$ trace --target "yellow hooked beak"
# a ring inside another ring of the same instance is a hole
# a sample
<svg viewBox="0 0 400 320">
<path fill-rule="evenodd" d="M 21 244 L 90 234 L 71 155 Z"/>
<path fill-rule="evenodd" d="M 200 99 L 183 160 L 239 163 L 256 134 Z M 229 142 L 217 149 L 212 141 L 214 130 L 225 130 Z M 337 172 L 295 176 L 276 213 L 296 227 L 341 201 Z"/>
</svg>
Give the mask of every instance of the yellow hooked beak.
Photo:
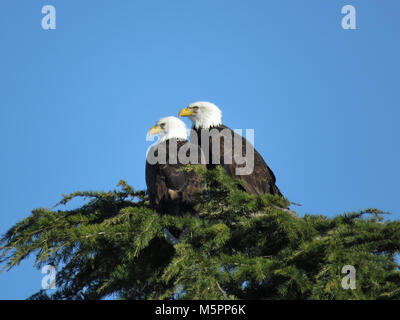
<svg viewBox="0 0 400 320">
<path fill-rule="evenodd" d="M 190 109 L 186 107 L 187 108 L 182 108 L 184 109 L 180 110 L 179 115 L 179 117 L 185 116 L 189 116 L 193 114 L 194 113 L 192 109 L 191 111 Z"/>
<path fill-rule="evenodd" d="M 149 132 L 149 135 L 153 135 L 159 133 L 161 130 L 162 129 L 158 126 L 156 125 L 152 127 Z"/>
</svg>

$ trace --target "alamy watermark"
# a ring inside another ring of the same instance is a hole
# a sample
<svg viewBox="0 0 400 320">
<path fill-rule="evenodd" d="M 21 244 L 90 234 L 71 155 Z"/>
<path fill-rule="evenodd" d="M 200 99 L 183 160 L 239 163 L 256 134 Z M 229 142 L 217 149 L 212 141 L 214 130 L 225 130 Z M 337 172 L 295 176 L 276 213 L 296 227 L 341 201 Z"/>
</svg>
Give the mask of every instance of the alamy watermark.
<svg viewBox="0 0 400 320">
<path fill-rule="evenodd" d="M 46 274 L 42 279 L 42 289 L 46 290 L 51 289 L 56 289 L 56 272 L 57 274 L 56 268 L 52 265 L 44 265 L 41 271 L 42 274 Z"/>
<path fill-rule="evenodd" d="M 50 5 L 44 5 L 41 10 L 42 14 L 45 14 L 41 21 L 41 25 L 44 30 L 52 30 L 56 29 L 56 10 L 54 6 Z"/>
<path fill-rule="evenodd" d="M 46 5 L 42 7 L 41 13 L 46 15 L 42 19 L 41 23 L 43 30 L 56 30 L 56 8 L 52 5 Z M 341 21 L 342 28 L 346 30 L 349 29 L 356 30 L 356 8 L 352 5 L 346 5 L 341 8 L 341 13 L 345 15 Z"/>
<path fill-rule="evenodd" d="M 247 175 L 252 174 L 254 167 L 254 129 L 246 129 L 246 140 L 242 138 L 243 129 L 235 129 L 234 133 L 228 128 L 220 130 L 216 129 L 206 130 L 201 130 L 200 143 L 197 132 L 193 130 L 190 135 L 191 139 L 178 149 L 178 143 L 176 139 L 170 139 L 167 141 L 156 142 L 148 149 L 147 156 L 147 162 L 150 164 L 199 164 L 236 164 L 235 175 Z M 146 141 L 153 141 L 152 137 L 146 137 Z"/>
<path fill-rule="evenodd" d="M 342 274 L 347 274 L 346 276 L 342 278 L 342 283 L 341 281 L 342 288 L 346 290 L 351 289 L 353 290 L 356 289 L 356 270 L 354 266 L 350 265 L 344 265 L 341 271 Z"/>
<path fill-rule="evenodd" d="M 348 30 L 348 29 L 355 30 L 356 28 L 356 10 L 354 6 L 350 5 L 346 5 L 342 7 L 341 13 L 346 15 L 342 18 L 341 24 L 343 29 Z"/>
</svg>

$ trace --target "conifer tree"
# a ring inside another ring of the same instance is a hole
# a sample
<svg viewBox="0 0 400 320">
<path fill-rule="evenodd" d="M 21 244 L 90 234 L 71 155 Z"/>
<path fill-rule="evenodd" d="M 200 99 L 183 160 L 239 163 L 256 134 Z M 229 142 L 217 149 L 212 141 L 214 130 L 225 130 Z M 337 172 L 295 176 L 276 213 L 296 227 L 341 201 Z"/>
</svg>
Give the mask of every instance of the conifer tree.
<svg viewBox="0 0 400 320">
<path fill-rule="evenodd" d="M 391 221 L 384 218 L 384 212 L 374 209 L 342 214 L 332 218 L 319 215 L 306 215 L 300 218 L 294 212 L 287 209 L 290 203 L 279 196 L 246 194 L 238 186 L 239 182 L 225 175 L 222 168 L 206 171 L 193 165 L 185 170 L 196 170 L 207 187 L 197 198 L 198 216 L 185 216 L 159 215 L 150 208 L 148 199 L 144 191 L 137 191 L 121 180 L 117 190 L 108 192 L 77 192 L 63 197 L 56 210 L 41 208 L 33 210 L 31 215 L 14 225 L 0 240 L 0 262 L 5 270 L 15 267 L 30 254 L 36 255 L 36 266 L 52 265 L 58 268 L 56 279 L 57 290 L 50 295 L 44 289 L 33 295 L 30 299 L 101 299 L 112 295 L 122 299 L 400 299 L 400 270 L 395 258 L 400 250 L 400 221 Z M 347 265 L 354 266 L 356 272 L 355 289 L 344 289 L 342 268 Z M 74 198 L 85 198 L 85 204 L 76 209 L 60 210 Z"/>
</svg>

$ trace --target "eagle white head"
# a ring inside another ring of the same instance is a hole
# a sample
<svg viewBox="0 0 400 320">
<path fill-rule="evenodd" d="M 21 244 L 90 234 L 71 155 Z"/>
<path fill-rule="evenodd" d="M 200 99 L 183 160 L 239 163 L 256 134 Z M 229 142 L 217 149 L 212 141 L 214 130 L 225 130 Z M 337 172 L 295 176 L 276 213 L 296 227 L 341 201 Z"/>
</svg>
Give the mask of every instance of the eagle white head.
<svg viewBox="0 0 400 320">
<path fill-rule="evenodd" d="M 222 124 L 222 111 L 214 104 L 210 102 L 202 101 L 192 103 L 187 107 L 182 109 L 179 113 L 179 117 L 186 116 L 192 121 L 193 126 L 197 129 L 208 129 Z"/>
<path fill-rule="evenodd" d="M 158 143 L 165 141 L 169 139 L 175 138 L 187 140 L 187 129 L 185 123 L 179 119 L 170 115 L 169 117 L 165 117 L 158 120 L 156 124 L 149 130 L 148 135 L 158 135 L 159 137 Z"/>
</svg>

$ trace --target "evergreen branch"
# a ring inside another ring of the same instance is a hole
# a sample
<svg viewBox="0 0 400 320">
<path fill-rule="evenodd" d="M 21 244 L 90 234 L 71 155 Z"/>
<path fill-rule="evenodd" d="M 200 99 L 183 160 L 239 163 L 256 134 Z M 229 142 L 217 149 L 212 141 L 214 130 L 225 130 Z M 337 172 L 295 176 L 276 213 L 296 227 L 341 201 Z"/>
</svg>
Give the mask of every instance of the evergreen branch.
<svg viewBox="0 0 400 320">
<path fill-rule="evenodd" d="M 108 192 L 79 192 L 64 196 L 61 204 L 66 204 L 75 197 L 86 197 L 91 200 L 75 210 L 54 211 L 42 208 L 33 210 L 31 215 L 10 228 L 0 239 L 0 264 L 7 269 L 13 268 L 31 254 L 36 254 L 35 265 L 52 264 L 58 267 L 56 291 L 48 297 L 43 290 L 34 295 L 31 299 L 100 299 L 112 295 L 125 299 L 361 299 L 400 299 L 400 272 L 397 257 L 400 252 L 400 221 L 390 221 L 383 218 L 388 213 L 373 208 L 341 214 L 331 218 L 320 215 L 307 215 L 300 217 L 287 207 L 292 203 L 280 197 L 269 195 L 251 195 L 242 191 L 237 183 L 218 169 L 199 172 L 207 188 L 196 200 L 199 216 L 181 216 L 159 215 L 150 208 L 144 191 L 136 191 L 122 180 L 119 185 L 120 189 Z M 346 265 L 355 266 L 357 274 L 357 287 L 353 290 L 343 290 L 341 269 Z"/>
</svg>

